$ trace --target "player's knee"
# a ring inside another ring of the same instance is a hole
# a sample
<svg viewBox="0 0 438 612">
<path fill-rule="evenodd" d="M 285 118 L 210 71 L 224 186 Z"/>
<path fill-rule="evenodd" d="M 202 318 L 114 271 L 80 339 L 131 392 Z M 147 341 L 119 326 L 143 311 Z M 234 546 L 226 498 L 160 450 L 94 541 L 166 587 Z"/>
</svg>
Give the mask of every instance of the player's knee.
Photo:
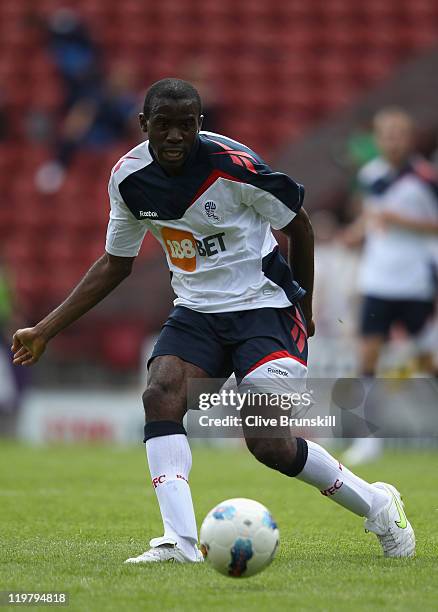
<svg viewBox="0 0 438 612">
<path fill-rule="evenodd" d="M 142 395 L 142 399 L 146 418 L 146 421 L 157 420 L 165 418 L 166 406 L 170 403 L 167 401 L 168 391 L 165 386 L 159 383 L 154 383 L 149 385 Z"/>
<path fill-rule="evenodd" d="M 186 409 L 185 397 L 179 392 L 178 388 L 169 385 L 167 381 L 154 381 L 149 384 L 142 397 L 145 414 L 145 418 L 146 422 L 165 420 L 177 422 L 182 422 Z"/>
<path fill-rule="evenodd" d="M 297 438 L 281 439 L 277 438 L 273 439 L 261 439 L 253 438 L 246 440 L 248 448 L 256 459 L 268 467 L 276 470 L 288 476 L 294 477 L 301 472 L 307 460 L 307 442 L 301 438 Z"/>
<path fill-rule="evenodd" d="M 279 440 L 275 439 L 247 439 L 247 445 L 250 451 L 257 460 L 270 468 L 280 471 L 284 471 L 284 467 L 285 463 L 295 460 L 296 448 L 293 444 L 288 444 L 288 449 L 282 447 L 286 445 L 279 444 Z"/>
</svg>

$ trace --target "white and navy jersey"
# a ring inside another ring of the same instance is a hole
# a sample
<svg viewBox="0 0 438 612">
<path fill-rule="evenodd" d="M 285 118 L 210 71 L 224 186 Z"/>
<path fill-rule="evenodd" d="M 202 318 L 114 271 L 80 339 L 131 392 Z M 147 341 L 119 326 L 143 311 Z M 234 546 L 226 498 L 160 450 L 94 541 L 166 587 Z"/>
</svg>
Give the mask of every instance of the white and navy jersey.
<svg viewBox="0 0 438 612">
<path fill-rule="evenodd" d="M 370 214 L 366 229 L 365 244 L 360 269 L 359 282 L 362 293 L 372 296 L 390 299 L 433 300 L 436 290 L 434 276 L 434 264 L 438 239 L 434 236 L 391 225 L 381 227 Z M 359 183 L 363 193 L 365 211 L 388 211 L 415 221 L 438 223 L 438 185 L 432 168 L 426 161 L 420 158 L 413 159 L 400 170 L 394 170 L 383 158 L 377 158 L 365 165 L 359 173 Z"/>
<path fill-rule="evenodd" d="M 156 160 L 147 142 L 143 142 L 121 158 L 112 170 L 109 186 L 111 209 L 106 245 L 107 252 L 115 256 L 132 257 L 137 255 L 146 232 L 150 231 L 163 247 L 171 273 L 172 285 L 177 297 L 174 303 L 201 312 L 227 312 L 268 307 L 286 308 L 299 300 L 305 293 L 293 279 L 288 265 L 280 253 L 270 227 L 280 229 L 288 225 L 302 205 L 304 189 L 285 174 L 274 172 L 249 148 L 224 136 L 207 132 L 201 132 L 185 164 L 184 171 L 180 176 L 168 176 Z"/>
</svg>

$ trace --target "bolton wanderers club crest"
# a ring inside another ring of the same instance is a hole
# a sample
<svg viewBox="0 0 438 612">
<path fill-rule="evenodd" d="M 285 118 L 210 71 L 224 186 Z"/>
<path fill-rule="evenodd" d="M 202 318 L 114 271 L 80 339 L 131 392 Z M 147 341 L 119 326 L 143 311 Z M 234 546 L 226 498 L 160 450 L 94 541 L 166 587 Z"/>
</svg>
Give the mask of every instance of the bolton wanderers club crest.
<svg viewBox="0 0 438 612">
<path fill-rule="evenodd" d="M 204 205 L 204 207 L 207 217 L 214 223 L 216 223 L 220 221 L 220 217 L 216 214 L 216 203 L 212 201 L 206 201 Z"/>
</svg>

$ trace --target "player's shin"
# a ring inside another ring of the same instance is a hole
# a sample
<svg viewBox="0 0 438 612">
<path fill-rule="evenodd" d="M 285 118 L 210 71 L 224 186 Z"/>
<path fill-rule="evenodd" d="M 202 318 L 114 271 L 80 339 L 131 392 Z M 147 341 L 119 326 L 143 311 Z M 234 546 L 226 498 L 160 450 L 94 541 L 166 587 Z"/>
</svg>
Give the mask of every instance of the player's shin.
<svg viewBox="0 0 438 612">
<path fill-rule="evenodd" d="M 306 453 L 305 447 L 307 447 L 307 457 L 301 470 L 295 475 L 298 479 L 318 488 L 321 493 L 347 509 L 360 516 L 370 517 L 376 515 L 388 501 L 388 496 L 382 491 L 357 476 L 333 457 L 323 448 L 314 442 L 297 438 L 298 445 L 303 451 L 302 455 Z"/>
<path fill-rule="evenodd" d="M 168 421 L 150 422 L 145 427 L 145 437 L 147 457 L 153 485 L 157 496 L 164 527 L 164 537 L 156 539 L 155 544 L 175 543 L 189 559 L 196 560 L 197 530 L 192 499 L 188 479 L 192 461 L 191 453 L 183 425 Z"/>
</svg>

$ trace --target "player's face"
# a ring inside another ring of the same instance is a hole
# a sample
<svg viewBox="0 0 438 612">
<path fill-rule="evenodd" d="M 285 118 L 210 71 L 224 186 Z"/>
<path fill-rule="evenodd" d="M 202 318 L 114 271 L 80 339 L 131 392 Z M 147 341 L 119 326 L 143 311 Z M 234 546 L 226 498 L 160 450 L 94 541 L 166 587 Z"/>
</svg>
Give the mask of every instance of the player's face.
<svg viewBox="0 0 438 612">
<path fill-rule="evenodd" d="M 154 103 L 148 119 L 141 113 L 140 122 L 142 130 L 148 134 L 150 145 L 160 165 L 171 175 L 179 174 L 191 150 L 201 126 L 202 118 L 199 114 L 199 110 L 195 102 L 190 100 L 183 100 L 161 99 L 157 98 Z"/>
<path fill-rule="evenodd" d="M 409 156 L 412 150 L 413 144 L 413 127 L 410 121 L 402 117 L 396 116 L 392 117 L 388 116 L 380 121 L 376 126 L 376 142 L 382 154 L 389 162 L 395 166 L 401 165 Z"/>
</svg>

